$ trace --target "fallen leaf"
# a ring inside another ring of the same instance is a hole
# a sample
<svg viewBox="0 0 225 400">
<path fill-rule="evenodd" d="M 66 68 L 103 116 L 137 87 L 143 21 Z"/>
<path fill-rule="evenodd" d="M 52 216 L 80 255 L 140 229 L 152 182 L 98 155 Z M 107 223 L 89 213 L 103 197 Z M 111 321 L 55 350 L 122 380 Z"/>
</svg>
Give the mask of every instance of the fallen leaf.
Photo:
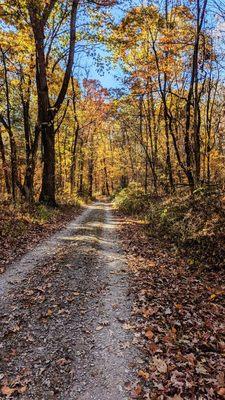
<svg viewBox="0 0 225 400">
<path fill-rule="evenodd" d="M 48 309 L 46 316 L 50 317 L 50 315 L 51 317 L 53 313 L 51 309 Z"/>
<path fill-rule="evenodd" d="M 204 374 L 203 375 L 207 374 L 207 371 L 201 363 L 199 362 L 196 367 L 196 372 L 200 374 Z"/>
<path fill-rule="evenodd" d="M 18 390 L 17 388 L 18 393 L 22 394 L 26 392 L 27 390 L 27 386 L 25 385 L 23 386 L 21 386 Z"/>
<path fill-rule="evenodd" d="M 162 373 L 166 373 L 168 369 L 167 365 L 165 361 L 155 356 L 153 358 L 153 363 L 156 368 L 158 372 Z"/>
<path fill-rule="evenodd" d="M 3 395 L 10 396 L 15 392 L 15 389 L 8 387 L 10 386 L 5 385 L 3 387 L 2 385 L 1 391 Z"/>
<path fill-rule="evenodd" d="M 139 370 L 138 375 L 140 377 L 144 379 L 144 380 L 148 380 L 150 376 L 151 375 L 147 372 L 142 370 Z"/>
<path fill-rule="evenodd" d="M 62 366 L 66 365 L 70 363 L 70 361 L 65 359 L 66 358 L 60 358 L 62 359 L 58 359 L 56 362 L 56 364 Z"/>
<path fill-rule="evenodd" d="M 15 333 L 20 331 L 21 329 L 22 328 L 18 325 L 16 325 L 12 328 L 12 332 L 14 332 Z"/>
<path fill-rule="evenodd" d="M 123 329 L 126 330 L 131 330 L 133 328 L 132 325 L 128 324 L 130 323 L 126 323 L 124 324 L 123 325 Z"/>
<path fill-rule="evenodd" d="M 152 331 L 150 329 L 145 332 L 145 336 L 150 340 L 152 339 L 154 335 Z"/>
<path fill-rule="evenodd" d="M 99 325 L 100 326 L 96 327 L 96 331 L 99 331 L 103 329 L 103 326 Z"/>
<path fill-rule="evenodd" d="M 140 384 L 138 384 L 133 390 L 131 394 L 132 399 L 133 398 L 137 398 L 141 395 L 142 391 L 142 388 Z"/>
<path fill-rule="evenodd" d="M 224 399 L 225 397 L 225 388 L 220 388 L 217 392 L 218 395 L 223 397 Z"/>
</svg>

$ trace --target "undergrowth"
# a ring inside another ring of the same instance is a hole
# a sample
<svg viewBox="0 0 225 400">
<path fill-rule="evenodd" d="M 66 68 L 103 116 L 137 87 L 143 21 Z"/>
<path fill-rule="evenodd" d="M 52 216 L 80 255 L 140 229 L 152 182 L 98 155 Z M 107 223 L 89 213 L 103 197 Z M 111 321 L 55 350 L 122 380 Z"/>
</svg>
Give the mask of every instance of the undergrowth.
<svg viewBox="0 0 225 400">
<path fill-rule="evenodd" d="M 42 204 L 30 205 L 23 203 L 14 204 L 5 202 L 0 203 L 0 236 L 4 236 L 8 234 L 13 236 L 17 236 L 25 231 L 27 226 L 36 225 L 45 225 L 46 223 L 55 221 L 60 215 L 65 212 L 72 211 L 74 207 L 80 207 L 79 203 L 74 204 L 62 205 L 56 208 L 48 207 Z"/>
<path fill-rule="evenodd" d="M 133 185 L 121 191 L 117 196 L 115 200 L 115 206 L 121 212 L 128 215 L 133 215 L 145 220 L 146 224 L 147 233 L 151 236 L 157 237 L 173 245 L 174 249 L 182 252 L 187 256 L 189 265 L 219 268 L 224 267 L 225 253 L 225 200 L 222 196 L 206 194 L 204 191 L 199 191 L 192 197 L 183 193 L 168 197 L 157 198 L 150 195 L 145 195 L 141 189 Z"/>
<path fill-rule="evenodd" d="M 39 204 L 30 205 L 23 203 L 14 204 L 3 200 L 0 204 L 0 246 L 1 250 L 0 257 L 0 275 L 4 270 L 4 266 L 9 263 L 14 258 L 21 255 L 28 250 L 30 246 L 31 246 L 39 240 L 47 236 L 56 230 L 60 228 L 61 224 L 72 218 L 75 212 L 82 206 L 80 201 L 73 202 L 72 200 L 70 204 L 60 205 L 56 208 L 46 207 L 45 205 Z"/>
</svg>

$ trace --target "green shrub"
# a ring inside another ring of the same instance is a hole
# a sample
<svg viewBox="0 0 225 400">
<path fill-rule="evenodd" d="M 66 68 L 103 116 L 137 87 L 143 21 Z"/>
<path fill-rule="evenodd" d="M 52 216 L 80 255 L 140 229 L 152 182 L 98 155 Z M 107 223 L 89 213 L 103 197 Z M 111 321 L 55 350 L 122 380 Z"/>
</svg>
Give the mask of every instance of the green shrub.
<svg viewBox="0 0 225 400">
<path fill-rule="evenodd" d="M 126 214 L 131 215 L 139 214 L 144 211 L 143 210 L 147 208 L 148 202 L 148 197 L 144 192 L 140 185 L 134 184 L 136 183 L 131 183 L 128 187 L 123 189 L 116 195 L 114 203 L 115 207 L 120 211 Z"/>
</svg>

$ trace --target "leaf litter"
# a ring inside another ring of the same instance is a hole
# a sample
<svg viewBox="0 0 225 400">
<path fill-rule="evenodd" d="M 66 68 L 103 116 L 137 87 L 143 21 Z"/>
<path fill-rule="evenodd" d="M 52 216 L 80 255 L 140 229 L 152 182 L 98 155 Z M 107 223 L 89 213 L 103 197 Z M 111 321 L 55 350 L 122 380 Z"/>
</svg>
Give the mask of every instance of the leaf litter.
<svg viewBox="0 0 225 400">
<path fill-rule="evenodd" d="M 133 344 L 139 348 L 143 363 L 141 371 L 137 364 L 133 366 L 139 379 L 136 383 L 136 387 L 131 390 L 131 398 L 161 400 L 167 399 L 180 400 L 187 400 L 225 399 L 225 325 L 224 276 L 222 271 L 199 270 L 189 266 L 185 258 L 178 258 L 172 249 L 154 238 L 148 236 L 143 224 L 139 224 L 136 219 L 132 220 L 120 216 L 120 228 L 119 233 L 128 261 L 131 280 L 131 292 L 134 300 L 131 320 L 129 324 L 133 327 Z"/>
</svg>

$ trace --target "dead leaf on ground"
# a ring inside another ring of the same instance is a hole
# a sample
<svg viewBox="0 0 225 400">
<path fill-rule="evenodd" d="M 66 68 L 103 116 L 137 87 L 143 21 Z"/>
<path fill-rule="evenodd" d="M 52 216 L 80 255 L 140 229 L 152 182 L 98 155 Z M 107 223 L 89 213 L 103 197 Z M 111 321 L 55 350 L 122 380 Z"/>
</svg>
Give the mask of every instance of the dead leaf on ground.
<svg viewBox="0 0 225 400">
<path fill-rule="evenodd" d="M 151 375 L 147 372 L 142 370 L 139 370 L 138 375 L 140 377 L 144 379 L 144 380 L 148 380 L 150 376 Z"/>
<path fill-rule="evenodd" d="M 96 327 L 96 331 L 100 331 L 104 328 L 102 327 L 104 326 L 100 325 Z"/>
<path fill-rule="evenodd" d="M 145 332 L 145 336 L 150 340 L 153 338 L 154 334 L 150 329 Z"/>
<path fill-rule="evenodd" d="M 131 394 L 131 397 L 135 399 L 139 397 L 142 393 L 142 388 L 140 384 L 138 384 L 133 390 Z"/>
<path fill-rule="evenodd" d="M 165 361 L 155 356 L 153 358 L 153 364 L 156 368 L 158 372 L 162 373 L 166 373 L 168 369 L 167 365 Z"/>
<path fill-rule="evenodd" d="M 217 392 L 218 395 L 224 398 L 225 398 L 225 388 L 220 388 Z"/>
<path fill-rule="evenodd" d="M 10 386 L 5 385 L 3 387 L 2 385 L 1 392 L 2 394 L 6 396 L 11 396 L 14 392 L 15 394 L 15 389 L 13 388 L 8 387 Z"/>
</svg>

